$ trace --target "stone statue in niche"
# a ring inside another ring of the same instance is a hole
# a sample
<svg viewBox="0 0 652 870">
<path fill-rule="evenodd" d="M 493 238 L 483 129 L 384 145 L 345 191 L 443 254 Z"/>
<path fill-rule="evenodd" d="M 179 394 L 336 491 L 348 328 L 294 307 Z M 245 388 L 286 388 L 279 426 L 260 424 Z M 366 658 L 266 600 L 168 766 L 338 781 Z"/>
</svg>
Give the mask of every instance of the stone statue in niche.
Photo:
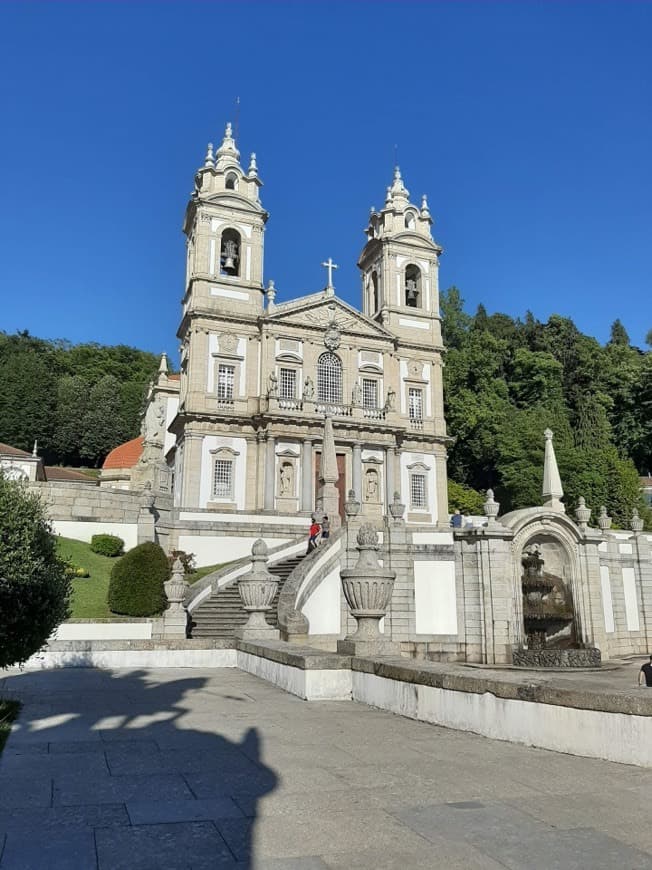
<svg viewBox="0 0 652 870">
<path fill-rule="evenodd" d="M 306 400 L 312 400 L 314 397 L 315 390 L 313 381 L 311 377 L 307 376 L 304 381 L 303 392 L 303 398 Z"/>
<path fill-rule="evenodd" d="M 378 502 L 378 472 L 374 469 L 370 469 L 366 471 L 365 479 L 366 483 L 365 488 L 365 500 L 371 502 Z"/>
<path fill-rule="evenodd" d="M 276 397 L 278 394 L 278 380 L 277 376 L 275 372 L 271 372 L 268 379 L 268 397 Z"/>
<path fill-rule="evenodd" d="M 280 478 L 279 485 L 279 494 L 282 496 L 292 496 L 294 493 L 294 468 L 292 463 L 288 462 L 281 463 L 279 474 Z"/>
<path fill-rule="evenodd" d="M 395 410 L 395 406 L 396 394 L 395 390 L 390 386 L 387 391 L 385 409 L 387 411 L 391 411 Z"/>
<path fill-rule="evenodd" d="M 357 380 L 353 386 L 352 395 L 352 405 L 360 405 L 362 402 L 362 389 L 359 382 Z"/>
</svg>

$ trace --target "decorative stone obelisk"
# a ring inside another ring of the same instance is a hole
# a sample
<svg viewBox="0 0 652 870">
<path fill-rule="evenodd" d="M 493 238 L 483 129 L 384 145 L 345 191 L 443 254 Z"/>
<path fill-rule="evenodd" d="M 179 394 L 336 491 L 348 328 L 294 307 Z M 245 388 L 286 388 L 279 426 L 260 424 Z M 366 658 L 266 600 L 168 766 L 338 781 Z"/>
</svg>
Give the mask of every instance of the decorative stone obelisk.
<svg viewBox="0 0 652 870">
<path fill-rule="evenodd" d="M 563 491 L 559 472 L 554 449 L 552 441 L 553 437 L 553 432 L 549 429 L 544 430 L 545 444 L 545 451 L 542 496 L 543 494 L 543 505 L 550 510 L 558 512 L 565 513 L 565 507 L 561 500 L 563 496 Z"/>
<path fill-rule="evenodd" d="M 341 518 L 339 512 L 339 493 L 337 488 L 338 474 L 336 453 L 332 421 L 330 417 L 325 417 L 319 480 L 320 487 L 317 496 L 317 502 L 323 514 L 328 516 L 330 522 L 331 530 L 337 530 L 341 525 Z"/>
</svg>

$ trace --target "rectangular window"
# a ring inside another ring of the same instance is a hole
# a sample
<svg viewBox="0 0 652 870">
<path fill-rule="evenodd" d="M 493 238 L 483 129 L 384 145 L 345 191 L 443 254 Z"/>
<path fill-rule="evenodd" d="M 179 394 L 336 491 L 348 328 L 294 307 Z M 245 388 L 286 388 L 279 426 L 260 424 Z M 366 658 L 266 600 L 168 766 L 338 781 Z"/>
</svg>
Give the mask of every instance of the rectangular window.
<svg viewBox="0 0 652 870">
<path fill-rule="evenodd" d="M 409 420 L 419 421 L 423 420 L 423 393 L 421 389 L 417 388 L 409 388 L 408 395 Z"/>
<path fill-rule="evenodd" d="M 235 366 L 231 365 L 219 364 L 218 368 L 217 399 L 223 401 L 229 401 L 234 399 Z"/>
<path fill-rule="evenodd" d="M 297 373 L 295 369 L 281 368 L 280 371 L 280 399 L 296 399 L 296 391 Z"/>
<path fill-rule="evenodd" d="M 411 475 L 410 484 L 411 508 L 422 509 L 427 508 L 426 474 L 415 473 Z"/>
<path fill-rule="evenodd" d="M 362 391 L 363 407 L 369 409 L 376 409 L 378 406 L 378 382 L 374 379 L 362 378 Z"/>
<path fill-rule="evenodd" d="M 219 498 L 232 498 L 233 464 L 232 460 L 216 459 L 214 464 L 213 487 L 213 496 Z"/>
</svg>

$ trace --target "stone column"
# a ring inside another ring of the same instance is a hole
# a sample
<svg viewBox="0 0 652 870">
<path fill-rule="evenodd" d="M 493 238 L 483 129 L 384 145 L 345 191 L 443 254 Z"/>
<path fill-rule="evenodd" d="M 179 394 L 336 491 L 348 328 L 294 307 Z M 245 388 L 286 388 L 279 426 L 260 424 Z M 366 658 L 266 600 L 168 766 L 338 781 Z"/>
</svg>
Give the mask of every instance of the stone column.
<svg viewBox="0 0 652 870">
<path fill-rule="evenodd" d="M 311 511 L 314 509 L 313 496 L 313 447 L 312 440 L 308 438 L 303 441 L 302 448 L 302 468 L 301 466 L 302 482 L 301 511 Z"/>
<path fill-rule="evenodd" d="M 264 482 L 264 510 L 274 510 L 275 482 L 275 437 L 268 435 L 266 443 L 265 469 Z"/>
<path fill-rule="evenodd" d="M 137 524 L 137 544 L 156 541 L 156 524 L 154 509 L 155 497 L 152 492 L 151 487 L 151 483 L 147 482 L 141 494 Z"/>
<path fill-rule="evenodd" d="M 394 446 L 390 447 L 387 447 L 385 451 L 385 514 L 389 509 L 389 505 L 391 505 L 393 501 L 395 487 L 394 472 Z"/>
<path fill-rule="evenodd" d="M 352 489 L 355 494 L 355 498 L 360 502 L 362 498 L 361 486 L 362 488 L 362 459 L 361 454 L 362 446 L 360 442 L 355 442 L 353 445 L 352 456 Z"/>
<path fill-rule="evenodd" d="M 185 433 L 184 438 L 183 474 L 182 507 L 200 507 L 200 482 L 202 471 L 202 452 L 203 436 L 197 433 Z"/>
</svg>

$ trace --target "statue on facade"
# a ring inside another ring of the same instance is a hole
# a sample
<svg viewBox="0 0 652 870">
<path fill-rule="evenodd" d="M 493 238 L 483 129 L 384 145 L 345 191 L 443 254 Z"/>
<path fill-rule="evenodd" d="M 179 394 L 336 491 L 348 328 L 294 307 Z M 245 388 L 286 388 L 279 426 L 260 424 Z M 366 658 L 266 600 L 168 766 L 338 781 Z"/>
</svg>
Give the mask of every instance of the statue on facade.
<svg viewBox="0 0 652 870">
<path fill-rule="evenodd" d="M 306 400 L 312 400 L 314 397 L 315 388 L 311 377 L 307 376 L 304 381 L 303 392 L 303 398 Z"/>
<path fill-rule="evenodd" d="M 293 486 L 293 467 L 291 463 L 282 463 L 280 470 L 280 495 L 292 495 L 294 487 Z"/>
<path fill-rule="evenodd" d="M 268 397 L 276 397 L 278 394 L 278 380 L 277 376 L 275 372 L 271 372 L 268 379 Z"/>
<path fill-rule="evenodd" d="M 375 469 L 370 469 L 366 475 L 366 501 L 376 502 L 378 497 L 378 475 Z"/>
<path fill-rule="evenodd" d="M 362 402 L 362 389 L 359 382 L 357 380 L 353 386 L 352 395 L 352 404 L 359 406 Z"/>
<path fill-rule="evenodd" d="M 395 390 L 390 386 L 387 391 L 386 401 L 385 408 L 386 411 L 391 411 L 395 410 L 395 406 L 396 394 Z"/>
</svg>

